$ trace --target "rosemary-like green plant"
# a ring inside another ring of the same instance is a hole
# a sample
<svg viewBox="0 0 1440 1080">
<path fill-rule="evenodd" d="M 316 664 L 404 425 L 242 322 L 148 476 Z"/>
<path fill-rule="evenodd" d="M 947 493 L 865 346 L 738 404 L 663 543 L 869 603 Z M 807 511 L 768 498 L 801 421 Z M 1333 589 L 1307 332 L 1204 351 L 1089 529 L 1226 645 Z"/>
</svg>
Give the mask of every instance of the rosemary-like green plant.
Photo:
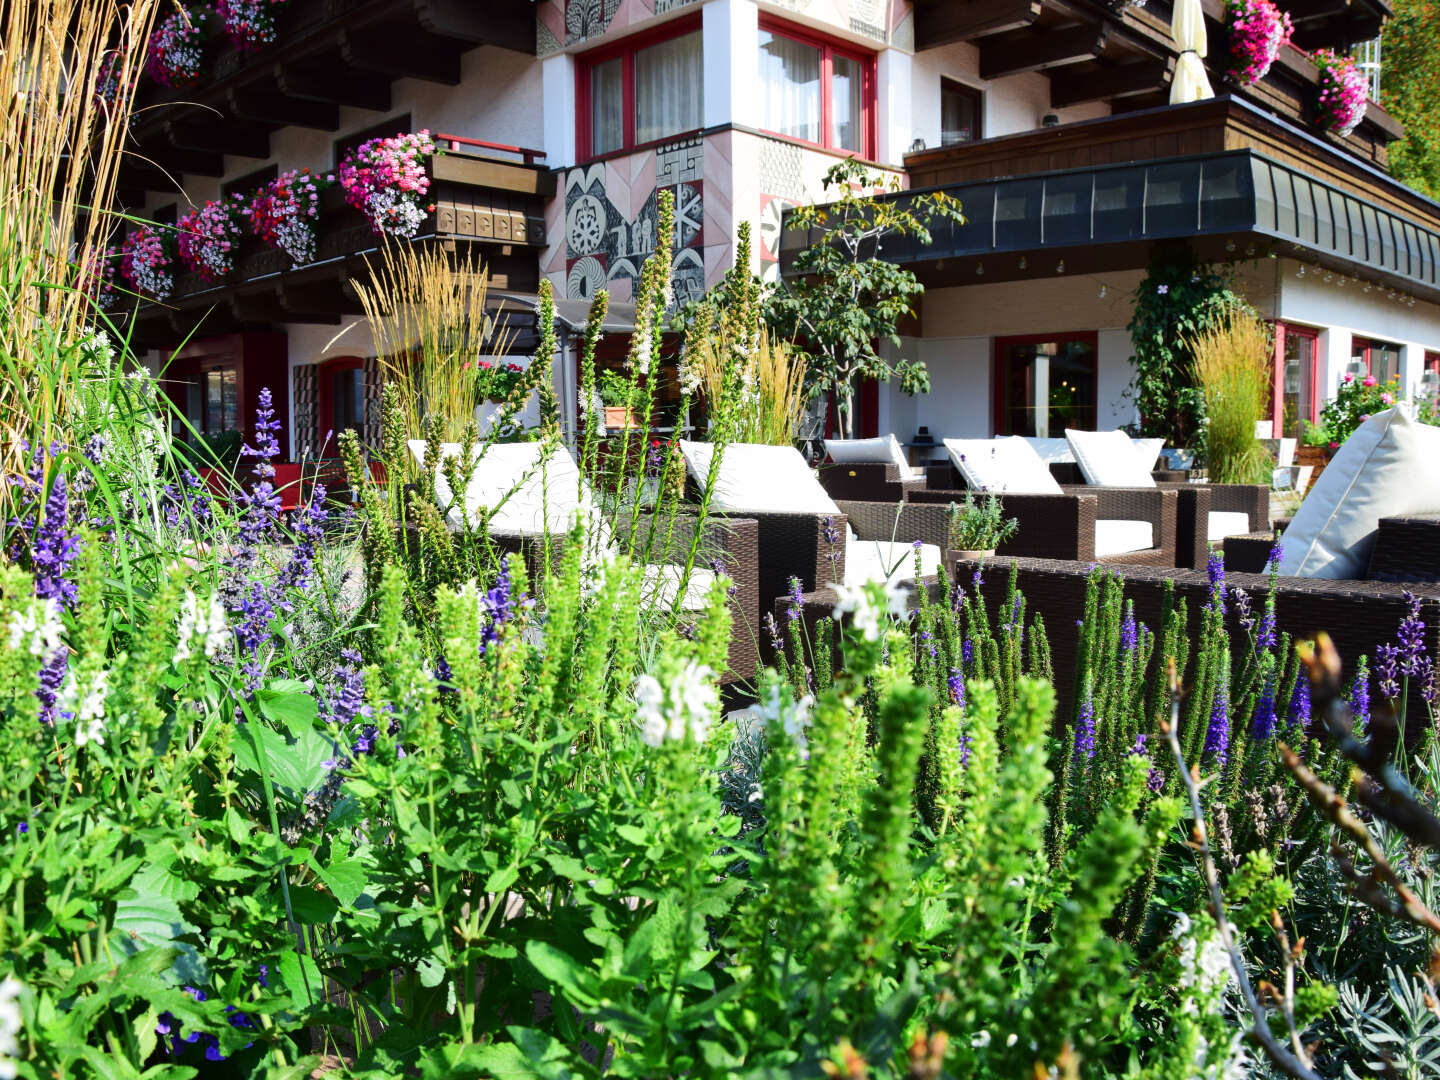
<svg viewBox="0 0 1440 1080">
<path fill-rule="evenodd" d="M 1016 518 L 1004 519 L 1002 503 L 998 496 L 988 494 L 976 499 L 971 491 L 967 491 L 962 504 L 951 504 L 948 530 L 949 548 L 972 551 L 993 551 L 1018 533 L 1019 524 Z"/>
</svg>

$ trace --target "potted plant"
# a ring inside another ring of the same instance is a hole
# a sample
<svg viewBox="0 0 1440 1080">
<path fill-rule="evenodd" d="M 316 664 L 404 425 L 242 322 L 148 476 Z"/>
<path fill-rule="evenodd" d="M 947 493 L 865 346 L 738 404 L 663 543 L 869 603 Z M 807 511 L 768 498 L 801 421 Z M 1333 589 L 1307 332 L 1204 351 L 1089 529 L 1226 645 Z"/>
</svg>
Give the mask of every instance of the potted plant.
<svg viewBox="0 0 1440 1080">
<path fill-rule="evenodd" d="M 631 382 L 628 376 L 620 370 L 610 369 L 601 372 L 599 376 L 599 390 L 604 409 L 604 423 L 607 430 L 622 430 L 632 427 L 638 426 L 635 416 L 628 406 Z"/>
<path fill-rule="evenodd" d="M 977 499 L 972 492 L 967 491 L 963 504 L 950 504 L 947 562 L 953 565 L 956 561 L 982 559 L 992 557 L 999 545 L 1013 537 L 1018 530 L 1018 519 L 1003 517 L 1001 500 L 994 494 L 983 494 Z"/>
</svg>

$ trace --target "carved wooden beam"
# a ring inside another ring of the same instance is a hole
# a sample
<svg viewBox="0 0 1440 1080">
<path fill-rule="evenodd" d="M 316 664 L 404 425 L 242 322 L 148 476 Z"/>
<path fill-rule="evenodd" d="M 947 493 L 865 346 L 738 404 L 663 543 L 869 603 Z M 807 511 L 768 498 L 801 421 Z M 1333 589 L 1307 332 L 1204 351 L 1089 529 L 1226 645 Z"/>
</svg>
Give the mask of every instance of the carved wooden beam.
<svg viewBox="0 0 1440 1080">
<path fill-rule="evenodd" d="M 338 63 L 336 65 L 314 66 L 280 65 L 274 71 L 275 81 L 281 92 L 292 98 L 379 111 L 389 111 L 391 107 L 390 80 L 382 75 L 358 71 Z"/>
<path fill-rule="evenodd" d="M 409 77 L 454 86 L 460 83 L 460 48 L 449 39 L 403 27 L 380 27 L 368 29 L 344 31 L 341 40 L 341 52 L 348 64 L 363 71 L 376 72 L 399 77 Z"/>
<path fill-rule="evenodd" d="M 1166 84 L 1173 69 L 1173 59 L 1168 58 L 1141 61 L 1099 70 L 1062 69 L 1051 75 L 1051 107 L 1058 109 L 1085 102 L 1123 98 L 1157 90 Z"/>
<path fill-rule="evenodd" d="M 339 130 L 339 105 L 291 97 L 275 90 L 269 89 L 256 86 L 230 90 L 227 96 L 231 114 L 241 119 L 264 124 L 291 125 L 330 132 Z"/>
<path fill-rule="evenodd" d="M 165 124 L 164 130 L 171 144 L 179 149 L 208 151 L 263 159 L 270 156 L 269 137 L 264 129 L 244 126 L 216 118 L 209 121 L 173 121 Z"/>
<path fill-rule="evenodd" d="M 1103 51 L 1107 34 L 1106 27 L 1096 24 L 1080 25 L 1041 33 L 1030 31 L 1013 31 L 984 40 L 980 46 L 980 77 L 989 80 L 1026 72 L 1049 69 L 1094 59 Z"/>
<path fill-rule="evenodd" d="M 418 24 L 431 33 L 463 42 L 469 45 L 488 44 L 525 53 L 534 57 L 536 45 L 536 20 L 534 0 L 488 0 L 483 4 L 470 0 L 412 0 Z"/>
<path fill-rule="evenodd" d="M 916 6 L 914 14 L 916 50 L 922 50 L 952 43 L 969 41 L 1030 26 L 1039 16 L 1043 6 L 1040 0 L 921 0 Z"/>
</svg>

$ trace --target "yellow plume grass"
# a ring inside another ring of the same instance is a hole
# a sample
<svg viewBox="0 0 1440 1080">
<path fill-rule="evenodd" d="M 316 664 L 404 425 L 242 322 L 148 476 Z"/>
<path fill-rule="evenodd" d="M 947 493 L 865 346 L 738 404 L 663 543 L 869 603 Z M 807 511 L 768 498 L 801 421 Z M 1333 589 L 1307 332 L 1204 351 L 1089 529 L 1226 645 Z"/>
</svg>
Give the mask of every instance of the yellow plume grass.
<svg viewBox="0 0 1440 1080">
<path fill-rule="evenodd" d="M 795 440 L 806 410 L 806 400 L 803 388 L 806 367 L 803 358 L 786 342 L 774 339 L 767 331 L 757 334 L 755 347 L 747 354 L 735 348 L 724 334 L 706 335 L 699 347 L 701 383 L 712 414 L 724 409 L 735 432 L 730 441 L 790 446 Z M 729 364 L 742 365 L 737 377 L 727 384 L 726 371 Z M 724 401 L 728 385 L 734 400 Z"/>
<path fill-rule="evenodd" d="M 1234 304 L 1208 328 L 1187 341 L 1193 355 L 1197 381 L 1205 395 L 1207 420 L 1206 447 L 1210 480 L 1219 483 L 1259 483 L 1269 481 L 1270 458 L 1255 436 L 1255 423 L 1266 415 L 1271 389 L 1273 339 L 1267 325 L 1251 308 Z"/>
<path fill-rule="evenodd" d="M 45 441 L 62 436 L 64 417 L 73 400 L 76 381 L 74 344 L 92 310 L 86 290 L 118 222 L 110 212 L 130 117 L 133 90 L 157 7 L 157 0 L 7 0 L 0 10 L 0 194 L 0 453 L 0 472 L 12 474 L 21 466 L 20 440 Z M 120 87 L 114 101 L 102 101 L 95 93 L 98 76 L 106 64 Z"/>
</svg>

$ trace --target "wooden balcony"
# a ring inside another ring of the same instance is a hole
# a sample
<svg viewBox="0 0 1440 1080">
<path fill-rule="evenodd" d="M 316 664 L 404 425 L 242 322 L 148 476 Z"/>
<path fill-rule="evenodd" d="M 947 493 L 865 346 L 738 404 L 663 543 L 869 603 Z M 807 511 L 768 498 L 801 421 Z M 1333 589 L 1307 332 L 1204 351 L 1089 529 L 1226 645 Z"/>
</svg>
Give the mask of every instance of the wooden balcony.
<svg viewBox="0 0 1440 1080">
<path fill-rule="evenodd" d="M 294 267 L 286 254 L 250 236 L 243 243 L 231 276 L 218 284 L 188 273 L 178 275 L 174 292 L 164 304 L 141 302 L 127 315 L 135 320 L 135 338 L 140 347 L 170 348 L 194 333 L 209 335 L 270 329 L 288 323 L 338 324 L 343 316 L 362 314 L 352 280 L 366 278 L 366 260 L 377 256 L 384 242 L 363 214 L 346 205 L 339 186 L 322 191 L 315 259 Z M 554 175 L 543 167 L 463 152 L 448 152 L 432 160 L 430 197 L 436 206 L 412 243 L 438 244 L 447 251 L 469 250 L 485 264 L 493 288 L 530 293 L 539 286 L 539 250 L 545 246 L 544 202 L 554 194 Z"/>
<path fill-rule="evenodd" d="M 277 41 L 253 51 L 240 52 L 225 37 L 215 18 L 211 20 L 204 75 L 197 83 L 176 90 L 145 79 L 137 97 L 132 152 L 121 173 L 122 202 L 137 206 L 145 190 L 172 190 L 181 175 L 221 176 L 226 154 L 262 159 L 270 156 L 269 135 L 279 128 L 292 125 L 337 132 L 341 105 L 385 112 L 391 108 L 390 87 L 395 79 L 407 77 L 454 86 L 460 82 L 460 55 L 476 46 L 489 45 L 535 54 L 535 18 L 532 0 L 294 0 L 280 11 Z"/>
<path fill-rule="evenodd" d="M 1060 109 L 1091 102 L 1107 102 L 1114 112 L 1148 110 L 1167 104 L 1177 48 L 1170 30 L 1172 6 L 1159 0 L 1143 5 L 1114 3 L 1107 0 L 915 0 L 915 41 L 919 50 L 965 41 L 978 48 L 980 75 L 988 80 L 1023 72 L 1041 72 L 1050 80 L 1050 108 Z M 1285 48 L 1265 79 L 1255 87 L 1242 87 L 1229 81 L 1225 0 L 1202 0 L 1209 40 L 1208 73 L 1217 93 L 1243 97 L 1313 131 L 1313 109 L 1318 72 L 1302 50 L 1328 46 L 1341 48 L 1374 37 L 1391 10 L 1385 0 L 1280 0 L 1296 21 L 1296 45 Z M 1403 134 L 1402 128 L 1373 102 L 1358 131 L 1336 145 L 1383 168 L 1386 163 L 1386 145 Z"/>
</svg>

